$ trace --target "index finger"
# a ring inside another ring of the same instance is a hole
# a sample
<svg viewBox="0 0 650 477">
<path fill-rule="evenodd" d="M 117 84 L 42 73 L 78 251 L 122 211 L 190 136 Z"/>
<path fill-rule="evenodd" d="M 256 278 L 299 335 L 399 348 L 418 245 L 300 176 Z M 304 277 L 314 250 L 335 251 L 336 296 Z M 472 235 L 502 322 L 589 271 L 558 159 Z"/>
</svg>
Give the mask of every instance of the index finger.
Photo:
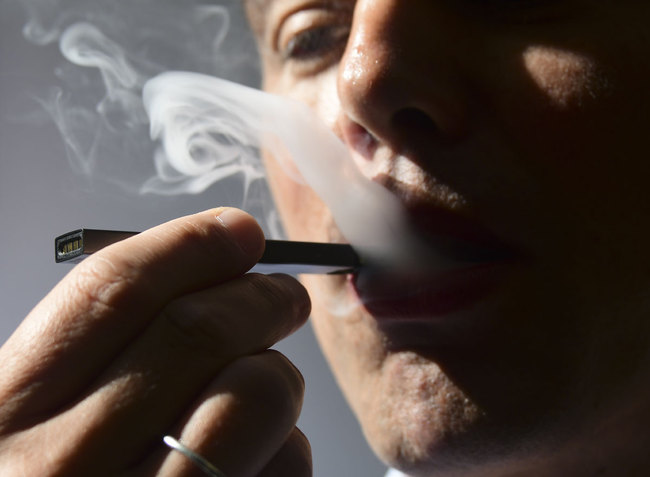
<svg viewBox="0 0 650 477">
<path fill-rule="evenodd" d="M 261 229 L 250 215 L 236 209 L 219 208 L 174 220 L 102 250 L 75 267 L 37 306 L 0 350 L 0 362 L 5 363 L 0 380 L 0 403 L 17 395 L 25 402 L 24 388 L 29 388 L 29 395 L 37 395 L 39 390 L 48 383 L 57 382 L 64 385 L 48 386 L 48 392 L 60 393 L 62 397 L 83 386 L 136 336 L 160 310 L 177 297 L 225 282 L 246 272 L 260 258 L 264 248 L 264 238 Z M 55 406 L 58 400 L 56 395 L 49 395 L 48 402 Z"/>
</svg>

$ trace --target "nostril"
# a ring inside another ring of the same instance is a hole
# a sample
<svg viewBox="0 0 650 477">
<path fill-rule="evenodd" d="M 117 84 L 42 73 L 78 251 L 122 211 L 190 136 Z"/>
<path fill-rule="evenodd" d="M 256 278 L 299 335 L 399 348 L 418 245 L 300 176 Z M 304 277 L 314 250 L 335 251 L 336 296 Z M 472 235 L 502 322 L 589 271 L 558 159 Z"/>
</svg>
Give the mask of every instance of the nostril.
<svg viewBox="0 0 650 477">
<path fill-rule="evenodd" d="M 361 125 L 351 120 L 346 120 L 343 124 L 343 137 L 346 143 L 358 154 L 368 160 L 371 160 L 375 153 L 378 143 L 377 139 L 365 128 Z"/>
<path fill-rule="evenodd" d="M 399 111 L 393 116 L 392 123 L 393 128 L 408 137 L 415 137 L 423 135 L 429 135 L 439 133 L 439 128 L 431 117 L 419 109 L 413 108 L 406 108 Z"/>
</svg>

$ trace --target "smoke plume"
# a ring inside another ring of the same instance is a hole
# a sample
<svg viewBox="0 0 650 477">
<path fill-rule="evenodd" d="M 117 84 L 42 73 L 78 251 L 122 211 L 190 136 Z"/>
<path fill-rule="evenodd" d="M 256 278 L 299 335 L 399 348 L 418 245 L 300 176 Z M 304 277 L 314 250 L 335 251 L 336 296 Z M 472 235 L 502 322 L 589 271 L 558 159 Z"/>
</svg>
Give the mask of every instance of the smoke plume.
<svg viewBox="0 0 650 477">
<path fill-rule="evenodd" d="M 65 60 L 56 71 L 61 84 L 42 102 L 61 132 L 73 170 L 90 181 L 109 182 L 130 193 L 193 194 L 202 192 L 217 179 L 216 175 L 201 176 L 173 171 L 157 158 L 154 162 L 156 146 L 148 137 L 149 122 L 142 104 L 142 86 L 150 78 L 166 70 L 183 70 L 215 75 L 246 84 L 256 84 L 259 80 L 258 63 L 253 40 L 247 30 L 241 27 L 244 23 L 240 1 L 203 2 L 196 0 L 127 0 L 25 0 L 23 4 L 29 18 L 23 29 L 26 39 L 40 45 L 57 43 Z M 264 176 L 259 161 L 251 162 L 245 163 L 233 156 L 228 164 L 222 160 L 220 178 L 241 173 L 244 186 Z"/>
<path fill-rule="evenodd" d="M 45 104 L 61 131 L 74 169 L 88 177 L 112 181 L 124 188 L 159 194 L 200 193 L 218 181 L 237 175 L 246 193 L 252 183 L 264 177 L 259 151 L 263 147 L 294 162 L 301 177 L 293 177 L 310 185 L 330 208 L 342 233 L 360 252 L 373 258 L 404 260 L 410 252 L 399 204 L 394 197 L 379 185 L 366 179 L 351 160 L 344 145 L 305 105 L 215 77 L 219 76 L 242 83 L 256 78 L 254 44 L 245 29 L 229 29 L 234 20 L 243 26 L 240 0 L 230 0 L 218 5 L 186 0 L 93 0 L 29 0 L 26 4 L 31 16 L 24 30 L 26 37 L 39 45 L 57 41 L 63 56 L 70 62 L 58 71 L 63 85 Z M 194 73 L 161 73 L 167 70 L 186 70 Z M 156 171 L 145 178 L 147 164 Z"/>
</svg>

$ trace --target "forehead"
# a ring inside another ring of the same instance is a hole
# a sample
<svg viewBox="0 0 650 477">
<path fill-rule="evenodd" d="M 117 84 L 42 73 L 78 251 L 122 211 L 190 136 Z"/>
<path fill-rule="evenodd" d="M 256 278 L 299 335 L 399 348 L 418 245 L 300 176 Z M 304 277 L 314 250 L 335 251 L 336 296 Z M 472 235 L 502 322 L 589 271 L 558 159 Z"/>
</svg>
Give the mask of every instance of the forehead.
<svg viewBox="0 0 650 477">
<path fill-rule="evenodd" d="M 264 21 L 265 15 L 274 3 L 282 0 L 242 0 L 245 11 L 250 25 L 254 33 L 259 37 L 261 37 L 264 31 Z"/>
</svg>

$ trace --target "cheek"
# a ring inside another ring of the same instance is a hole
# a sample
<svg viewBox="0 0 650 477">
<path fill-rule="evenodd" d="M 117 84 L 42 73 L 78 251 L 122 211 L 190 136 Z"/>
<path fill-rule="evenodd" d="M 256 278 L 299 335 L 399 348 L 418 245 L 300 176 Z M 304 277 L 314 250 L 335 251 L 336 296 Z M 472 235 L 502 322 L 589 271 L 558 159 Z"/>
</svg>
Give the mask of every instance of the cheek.
<svg viewBox="0 0 650 477">
<path fill-rule="evenodd" d="M 596 69 L 590 60 L 577 54 L 548 47 L 537 47 L 533 46 L 525 50 L 523 54 L 523 60 L 525 68 L 531 79 L 546 97 L 550 104 L 558 108 L 567 108 L 573 105 L 580 105 L 586 97 L 597 94 L 598 83 Z"/>
<path fill-rule="evenodd" d="M 306 104 L 315 111 L 321 120 L 330 127 L 334 126 L 340 111 L 340 104 L 337 91 L 337 76 L 338 68 L 334 66 L 316 76 L 303 77 L 295 76 L 289 70 L 274 71 L 267 74 L 264 81 L 263 90 L 298 100 Z"/>
<path fill-rule="evenodd" d="M 548 47 L 529 47 L 523 53 L 522 60 L 525 72 L 534 90 L 533 107 L 527 110 L 515 109 L 513 117 L 520 120 L 511 130 L 512 144 L 516 144 L 519 156 L 525 158 L 526 165 L 547 191 L 547 196 L 561 205 L 572 222 L 577 214 L 615 227 L 631 204 L 646 204 L 649 196 L 646 179 L 650 171 L 647 161 L 638 160 L 647 152 L 646 135 L 647 117 L 639 117 L 639 113 L 648 107 L 650 99 L 636 77 L 647 78 L 648 73 L 630 67 L 624 54 L 608 50 L 602 45 L 594 45 L 593 50 L 604 50 L 597 62 L 585 54 Z M 625 73 L 632 70 L 637 71 L 638 75 Z"/>
<path fill-rule="evenodd" d="M 328 241 L 327 231 L 329 230 L 330 215 L 325 205 L 311 189 L 295 179 L 285 165 L 287 158 L 277 157 L 271 157 L 269 153 L 264 153 L 264 160 L 268 181 L 284 227 L 290 239 L 300 241 L 314 241 L 321 242 Z"/>
<path fill-rule="evenodd" d="M 264 160 L 270 185 L 282 220 L 290 239 L 295 240 L 326 242 L 340 242 L 341 237 L 335 226 L 330 211 L 312 189 L 295 179 L 299 174 L 288 155 L 284 153 L 275 151 L 275 158 L 266 153 Z M 327 125 L 333 128 L 339 111 L 339 104 L 336 91 L 336 69 L 333 68 L 315 77 L 299 79 L 285 71 L 267 75 L 264 82 L 264 89 L 269 92 L 301 101 L 311 107 Z"/>
</svg>

